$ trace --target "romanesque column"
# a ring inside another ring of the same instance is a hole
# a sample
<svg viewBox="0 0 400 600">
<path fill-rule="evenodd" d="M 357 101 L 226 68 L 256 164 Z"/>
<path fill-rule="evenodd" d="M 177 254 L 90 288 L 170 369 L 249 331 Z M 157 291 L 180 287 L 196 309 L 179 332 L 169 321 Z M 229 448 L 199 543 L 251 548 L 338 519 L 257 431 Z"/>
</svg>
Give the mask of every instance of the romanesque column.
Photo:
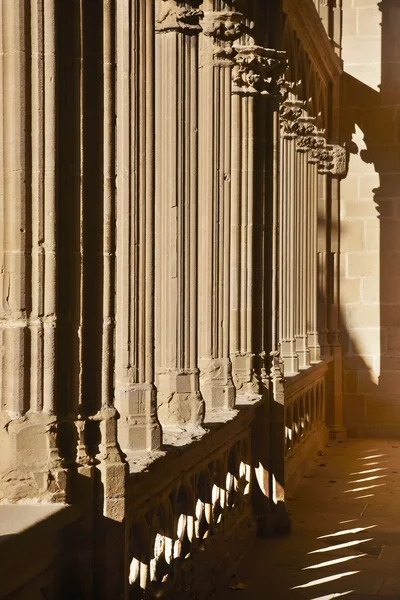
<svg viewBox="0 0 400 600">
<path fill-rule="evenodd" d="M 329 263 L 327 251 L 329 220 L 328 222 L 327 200 L 328 184 L 327 175 L 324 170 L 319 170 L 317 186 L 317 272 L 318 276 L 317 287 L 317 327 L 318 331 L 321 357 L 324 358 L 330 354 L 330 350 L 328 342 L 328 311 L 329 293 L 328 286 L 329 268 Z"/>
<path fill-rule="evenodd" d="M 0 472 L 9 471 L 4 483 L 0 482 L 0 495 L 10 498 L 17 494 L 27 497 L 44 495 L 55 500 L 64 500 L 65 485 L 61 483 L 57 490 L 50 489 L 49 471 L 61 465 L 56 445 L 56 314 L 56 218 L 55 153 L 56 126 L 55 113 L 56 95 L 55 36 L 55 0 L 32 0 L 29 11 L 24 0 L 17 0 L 0 4 L 2 83 L 0 87 L 0 207 L 1 221 L 0 244 L 0 341 L 2 349 L 0 368 L 1 447 Z M 37 472 L 34 486 L 28 482 L 26 472 Z"/>
<path fill-rule="evenodd" d="M 297 241 L 296 236 L 295 213 L 297 187 L 296 178 L 296 138 L 300 129 L 299 119 L 302 113 L 302 102 L 294 100 L 285 102 L 281 107 L 280 183 L 279 242 L 279 330 L 280 354 L 283 361 L 285 375 L 295 374 L 298 370 L 299 362 L 296 347 L 295 330 L 296 290 L 296 247 Z"/>
<path fill-rule="evenodd" d="M 339 257 L 339 232 L 340 186 L 339 177 L 346 176 L 348 165 L 348 157 L 346 149 L 337 145 L 326 147 L 324 155 L 326 159 L 319 168 L 329 175 L 331 196 L 330 213 L 330 244 L 329 248 L 331 263 L 329 271 L 330 277 L 328 284 L 328 325 L 330 346 L 333 359 L 333 398 L 332 404 L 327 406 L 327 421 L 330 437 L 337 439 L 344 439 L 346 434 L 343 424 L 343 391 L 342 378 L 343 374 L 342 351 L 340 336 L 340 312 L 339 289 L 340 274 Z"/>
<path fill-rule="evenodd" d="M 309 241 L 308 234 L 308 204 L 309 200 L 308 191 L 308 153 L 312 146 L 314 127 L 313 118 L 306 116 L 300 119 L 301 125 L 300 136 L 297 140 L 296 149 L 298 154 L 297 158 L 298 176 L 297 180 L 298 188 L 297 205 L 298 209 L 297 218 L 297 238 L 298 242 L 297 257 L 297 284 L 298 294 L 296 310 L 297 319 L 296 326 L 296 350 L 299 356 L 299 369 L 307 368 L 310 364 L 310 354 L 307 342 L 307 308 L 309 301 L 307 279 L 307 249 Z"/>
<path fill-rule="evenodd" d="M 320 153 L 325 142 L 323 136 L 323 132 L 317 130 L 313 139 L 313 148 L 308 157 L 308 201 L 307 205 L 308 241 L 308 281 L 309 301 L 307 309 L 307 341 L 310 354 L 310 362 L 315 363 L 319 362 L 321 358 L 321 353 L 318 329 L 318 286 L 317 250 L 318 216 L 318 170 Z"/>
<path fill-rule="evenodd" d="M 199 373 L 197 359 L 197 183 L 198 46 L 199 19 L 202 14 L 198 8 L 199 2 L 177 2 L 173 0 L 156 0 L 156 150 L 155 159 L 156 181 L 156 232 L 155 236 L 156 252 L 156 373 L 158 417 L 163 425 L 200 425 L 204 417 L 204 405 L 199 389 Z"/>
<path fill-rule="evenodd" d="M 236 390 L 245 393 L 259 393 L 259 384 L 254 369 L 254 345 L 253 340 L 254 318 L 254 274 L 256 257 L 253 252 L 254 245 L 255 183 L 255 138 L 257 134 L 255 130 L 255 104 L 256 100 L 276 93 L 276 78 L 283 60 L 282 53 L 253 44 L 247 45 L 234 44 L 235 53 L 234 57 L 232 99 L 232 141 L 231 216 L 230 331 L 230 353 Z"/>
<path fill-rule="evenodd" d="M 201 109 L 199 113 L 199 207 L 199 314 L 198 322 L 199 334 L 199 365 L 201 373 L 200 386 L 208 409 L 228 409 L 233 407 L 235 399 L 235 390 L 232 379 L 232 365 L 229 357 L 230 307 L 230 274 L 231 176 L 232 129 L 231 122 L 231 78 L 233 50 L 231 43 L 241 35 L 242 14 L 226 10 L 217 10 L 221 3 L 214 0 L 205 0 L 203 4 L 204 14 L 199 44 L 199 105 Z"/>
<path fill-rule="evenodd" d="M 154 382 L 154 183 L 153 179 L 154 161 L 154 10 L 153 3 L 146 1 L 119 0 L 116 12 L 116 44 L 117 60 L 116 105 L 117 126 L 116 133 L 117 194 L 116 201 L 117 233 L 116 346 L 115 387 L 115 403 L 120 414 L 119 427 L 119 442 L 124 449 L 155 449 L 161 445 L 161 431 L 156 415 L 156 392 Z"/>
</svg>

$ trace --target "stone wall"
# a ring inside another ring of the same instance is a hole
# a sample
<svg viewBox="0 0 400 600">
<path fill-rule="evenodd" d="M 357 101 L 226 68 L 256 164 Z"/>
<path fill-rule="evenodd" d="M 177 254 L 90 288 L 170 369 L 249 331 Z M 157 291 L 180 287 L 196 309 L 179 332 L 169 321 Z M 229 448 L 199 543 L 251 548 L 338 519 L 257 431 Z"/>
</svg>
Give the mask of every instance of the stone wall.
<svg viewBox="0 0 400 600">
<path fill-rule="evenodd" d="M 399 90 L 400 44 L 398 35 L 400 23 L 400 3 L 389 0 L 344 0 L 342 54 L 344 65 L 342 96 L 342 137 L 347 141 L 350 152 L 349 172 L 341 187 L 341 308 L 345 355 L 344 364 L 344 394 L 345 422 L 349 435 L 398 435 L 400 431 L 400 282 L 397 269 L 400 249 L 400 222 L 399 199 L 400 169 Z"/>
</svg>

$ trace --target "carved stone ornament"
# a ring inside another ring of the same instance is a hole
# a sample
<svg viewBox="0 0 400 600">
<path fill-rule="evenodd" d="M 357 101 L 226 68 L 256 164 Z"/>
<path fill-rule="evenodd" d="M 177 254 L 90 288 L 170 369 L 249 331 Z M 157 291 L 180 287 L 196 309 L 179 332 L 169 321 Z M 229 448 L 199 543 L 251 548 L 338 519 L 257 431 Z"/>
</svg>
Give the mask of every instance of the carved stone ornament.
<svg viewBox="0 0 400 600">
<path fill-rule="evenodd" d="M 300 125 L 299 137 L 298 137 L 296 145 L 296 150 L 301 153 L 305 153 L 312 149 L 313 145 L 313 138 L 315 134 L 316 128 L 314 123 L 316 118 L 306 116 L 308 117 L 302 117 L 299 119 Z"/>
<path fill-rule="evenodd" d="M 243 22 L 244 18 L 242 13 L 229 11 L 222 11 L 218 12 L 205 12 L 202 21 L 202 29 L 204 34 L 224 42 L 232 42 L 239 38 L 243 30 Z"/>
<path fill-rule="evenodd" d="M 277 84 L 278 78 L 287 67 L 287 61 L 285 52 L 265 48 L 260 46 L 252 45 L 248 46 L 235 46 L 236 54 L 234 58 L 234 64 L 232 72 L 233 88 L 233 93 L 246 94 L 257 94 L 272 95 L 276 96 L 279 92 Z"/>
<path fill-rule="evenodd" d="M 316 130 L 314 136 L 312 136 L 310 152 L 308 159 L 308 162 L 312 164 L 317 164 L 317 165 L 321 162 L 323 154 L 326 148 L 325 130 Z"/>
<path fill-rule="evenodd" d="M 242 14 L 238 12 L 226 11 L 218 12 L 205 12 L 201 23 L 201 27 L 204 34 L 212 39 L 214 44 L 214 59 L 218 62 L 232 61 L 235 51 L 233 48 L 233 42 L 240 37 L 243 31 L 243 26 L 244 18 Z"/>
<path fill-rule="evenodd" d="M 339 177 L 345 177 L 348 169 L 348 154 L 345 147 L 338 145 L 325 145 L 319 154 L 319 173 L 324 174 L 330 174 Z"/>
<path fill-rule="evenodd" d="M 342 146 L 338 145 L 334 145 L 332 153 L 333 155 L 333 165 L 332 169 L 331 174 L 340 177 L 344 177 L 347 175 L 348 167 L 348 152 L 346 148 Z"/>
<path fill-rule="evenodd" d="M 304 103 L 300 101 L 293 101 L 291 102 L 286 102 L 280 106 L 279 111 L 281 131 L 281 134 L 284 139 L 294 139 L 300 135 L 302 130 L 302 126 L 300 120 L 303 113 Z"/>
<path fill-rule="evenodd" d="M 183 2 L 176 0 L 156 0 L 156 16 L 155 18 L 156 32 L 175 31 L 197 32 L 201 30 L 199 22 L 201 17 L 203 16 L 203 12 L 198 8 L 203 0 L 195 0 Z"/>
</svg>

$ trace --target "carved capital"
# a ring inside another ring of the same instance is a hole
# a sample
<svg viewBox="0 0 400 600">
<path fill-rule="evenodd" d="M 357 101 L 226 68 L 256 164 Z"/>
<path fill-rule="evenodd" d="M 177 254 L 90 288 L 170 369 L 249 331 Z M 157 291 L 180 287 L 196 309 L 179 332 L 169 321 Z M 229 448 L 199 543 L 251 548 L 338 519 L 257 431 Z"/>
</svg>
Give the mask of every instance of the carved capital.
<svg viewBox="0 0 400 600">
<path fill-rule="evenodd" d="M 236 53 L 234 59 L 234 64 L 232 72 L 233 88 L 233 93 L 252 95 L 257 94 L 272 95 L 276 96 L 280 92 L 277 83 L 279 77 L 287 67 L 286 53 L 283 52 L 254 45 L 247 46 L 235 46 Z"/>
<path fill-rule="evenodd" d="M 280 118 L 281 134 L 284 139 L 294 139 L 301 135 L 302 129 L 301 119 L 304 107 L 304 103 L 300 101 L 294 101 L 290 102 L 286 102 L 280 105 L 279 112 Z"/>
<path fill-rule="evenodd" d="M 243 24 L 244 18 L 242 14 L 238 12 L 226 11 L 222 11 L 218 12 L 205 12 L 202 21 L 202 30 L 204 34 L 222 42 L 232 42 L 239 38 L 243 30 Z"/>
<path fill-rule="evenodd" d="M 339 177 L 345 177 L 348 169 L 348 154 L 345 147 L 338 145 L 325 145 L 323 149 L 320 151 L 319 158 L 319 173 L 324 174 L 330 174 Z"/>
<path fill-rule="evenodd" d="M 235 51 L 233 48 L 233 42 L 239 38 L 243 31 L 244 17 L 240 12 L 227 11 L 213 12 L 205 12 L 201 23 L 201 27 L 204 35 L 212 39 L 213 43 L 213 57 L 217 63 L 219 62 L 231 64 Z"/>
<path fill-rule="evenodd" d="M 331 172 L 332 175 L 340 177 L 344 177 L 347 175 L 349 159 L 347 148 L 340 145 L 334 145 L 332 150 L 333 166 Z"/>
<path fill-rule="evenodd" d="M 308 159 L 308 162 L 312 164 L 317 164 L 317 165 L 321 162 L 324 150 L 326 146 L 325 131 L 323 130 L 316 130 L 312 138 L 310 152 Z"/>
<path fill-rule="evenodd" d="M 308 117 L 302 117 L 299 119 L 300 125 L 299 137 L 298 137 L 296 145 L 296 151 L 303 153 L 310 151 L 313 147 L 314 140 L 313 140 L 315 133 L 316 129 L 315 124 L 315 118 L 306 116 Z"/>
<path fill-rule="evenodd" d="M 177 0 L 156 0 L 156 10 L 155 25 L 156 33 L 160 33 L 169 31 L 196 32 L 201 30 L 199 22 L 201 17 L 203 16 L 203 12 L 198 8 L 203 0 L 187 0 L 184 2 Z"/>
</svg>

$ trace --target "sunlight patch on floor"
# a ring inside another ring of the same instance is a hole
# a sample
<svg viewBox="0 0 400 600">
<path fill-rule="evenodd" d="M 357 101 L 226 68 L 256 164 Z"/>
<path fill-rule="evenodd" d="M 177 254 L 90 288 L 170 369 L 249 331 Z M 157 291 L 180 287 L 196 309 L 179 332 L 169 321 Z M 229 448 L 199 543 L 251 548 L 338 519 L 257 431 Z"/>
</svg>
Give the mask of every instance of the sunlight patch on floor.
<svg viewBox="0 0 400 600">
<path fill-rule="evenodd" d="M 360 554 L 342 557 L 340 558 L 334 559 L 306 567 L 305 567 L 301 570 L 307 570 L 332 566 L 336 564 L 339 564 L 345 562 L 365 556 L 368 556 L 364 553 Z"/>
<path fill-rule="evenodd" d="M 378 525 L 370 525 L 372 526 L 361 527 L 350 529 L 337 531 L 337 532 L 321 536 L 320 536 L 316 539 L 321 539 L 333 537 L 337 537 L 343 535 L 353 534 L 357 534 L 363 531 L 376 527 Z"/>
<path fill-rule="evenodd" d="M 334 581 L 353 575 L 357 574 L 361 571 L 348 571 L 350 572 L 341 573 L 314 580 L 302 585 L 295 586 L 290 589 L 296 589 L 312 587 L 318 585 L 320 585 Z"/>
</svg>

